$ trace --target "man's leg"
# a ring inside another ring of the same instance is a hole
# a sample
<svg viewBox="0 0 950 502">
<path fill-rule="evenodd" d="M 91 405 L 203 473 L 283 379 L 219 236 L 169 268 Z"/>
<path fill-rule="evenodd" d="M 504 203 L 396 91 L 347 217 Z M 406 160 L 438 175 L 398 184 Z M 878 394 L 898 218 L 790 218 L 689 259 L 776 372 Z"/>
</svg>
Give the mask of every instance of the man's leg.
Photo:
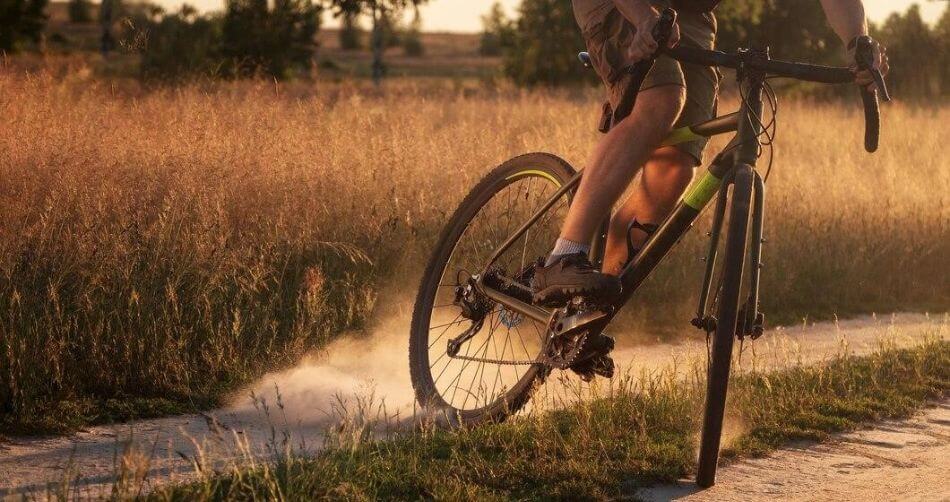
<svg viewBox="0 0 950 502">
<path fill-rule="evenodd" d="M 596 147 L 570 208 L 559 238 L 578 243 L 590 243 L 594 234 L 628 186 L 638 170 L 669 133 L 683 106 L 685 95 L 685 88 L 674 84 L 646 89 L 639 94 L 635 108 L 630 115 L 610 130 Z"/>
<path fill-rule="evenodd" d="M 596 271 L 590 264 L 587 254 L 592 238 L 636 173 L 670 131 L 684 104 L 685 90 L 681 85 L 662 85 L 642 91 L 631 114 L 611 129 L 597 146 L 571 205 L 559 238 L 545 264 L 536 270 L 532 282 L 535 300 L 543 304 L 557 304 L 575 295 L 591 295 L 607 299 L 620 292 L 620 284 L 616 277 Z"/>
<path fill-rule="evenodd" d="M 674 147 L 664 147 L 655 151 L 644 166 L 643 171 L 631 194 L 624 204 L 611 218 L 604 259 L 603 272 L 618 276 L 627 259 L 627 231 L 629 223 L 635 218 L 641 223 L 658 224 L 669 214 L 692 179 L 696 161 L 693 156 Z M 642 246 L 648 235 L 639 230 L 632 230 L 631 235 L 635 247 Z"/>
</svg>

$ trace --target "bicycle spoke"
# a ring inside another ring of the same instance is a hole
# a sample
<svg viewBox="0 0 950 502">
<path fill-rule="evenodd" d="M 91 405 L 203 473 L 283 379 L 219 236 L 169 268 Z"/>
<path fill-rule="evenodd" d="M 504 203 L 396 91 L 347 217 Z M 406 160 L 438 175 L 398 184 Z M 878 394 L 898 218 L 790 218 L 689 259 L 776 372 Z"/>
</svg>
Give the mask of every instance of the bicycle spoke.
<svg viewBox="0 0 950 502">
<path fill-rule="evenodd" d="M 473 361 L 470 359 L 465 359 L 463 365 L 458 374 L 449 384 L 448 388 L 451 388 L 454 383 L 455 387 L 455 391 L 452 396 L 450 403 L 454 402 L 455 396 L 458 389 L 458 383 L 463 375 L 465 370 Z M 488 337 L 482 345 L 477 348 L 475 352 L 476 354 L 484 348 L 488 341 Z M 470 351 L 471 345 L 468 345 L 466 350 L 465 357 L 470 357 Z"/>
<path fill-rule="evenodd" d="M 482 272 L 492 254 L 525 222 L 547 203 L 557 187 L 539 176 L 525 176 L 501 187 L 492 196 L 465 225 L 447 259 L 429 312 L 431 325 L 428 329 L 429 369 L 435 392 L 451 407 L 460 411 L 491 406 L 504 396 L 526 376 L 526 369 L 504 361 L 531 366 L 526 361 L 535 361 L 544 345 L 545 336 L 535 321 L 523 318 L 493 302 L 483 321 L 487 325 L 474 334 L 457 356 L 449 356 L 445 348 L 445 340 L 457 337 L 471 326 L 471 321 L 462 317 L 461 306 L 454 300 L 453 289 L 467 282 L 470 275 Z M 500 274 L 523 282 L 522 271 L 553 243 L 566 212 L 567 198 L 555 203 L 534 222 L 515 245 L 501 253 L 494 265 Z M 530 321 L 538 339 L 526 335 L 519 325 Z M 459 309 L 454 318 L 450 306 Z M 523 354 L 517 354 L 519 346 Z M 501 331 L 502 322 L 506 329 Z"/>
<path fill-rule="evenodd" d="M 452 326 L 450 325 L 456 324 L 460 322 L 463 322 L 468 319 L 464 319 L 460 320 L 457 318 L 461 317 L 462 314 L 460 312 L 452 322 L 429 328 L 429 331 L 447 326 Z"/>
</svg>

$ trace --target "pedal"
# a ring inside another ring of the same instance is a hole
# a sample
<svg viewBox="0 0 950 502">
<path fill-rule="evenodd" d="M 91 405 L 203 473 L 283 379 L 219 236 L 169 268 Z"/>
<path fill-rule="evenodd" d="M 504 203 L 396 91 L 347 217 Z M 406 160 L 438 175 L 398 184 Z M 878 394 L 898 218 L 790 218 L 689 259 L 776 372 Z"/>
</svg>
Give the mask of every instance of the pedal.
<svg viewBox="0 0 950 502">
<path fill-rule="evenodd" d="M 614 373 L 614 361 L 609 355 L 615 345 L 614 338 L 598 332 L 596 335 L 586 338 L 582 349 L 580 353 L 569 368 L 577 374 L 586 382 L 592 381 L 594 377 L 599 376 L 607 378 L 612 378 Z"/>
<path fill-rule="evenodd" d="M 597 375 L 608 379 L 613 377 L 615 369 L 615 365 L 613 359 L 607 355 L 598 355 L 575 364 L 569 368 L 578 375 L 583 381 L 588 382 L 592 381 Z"/>
</svg>

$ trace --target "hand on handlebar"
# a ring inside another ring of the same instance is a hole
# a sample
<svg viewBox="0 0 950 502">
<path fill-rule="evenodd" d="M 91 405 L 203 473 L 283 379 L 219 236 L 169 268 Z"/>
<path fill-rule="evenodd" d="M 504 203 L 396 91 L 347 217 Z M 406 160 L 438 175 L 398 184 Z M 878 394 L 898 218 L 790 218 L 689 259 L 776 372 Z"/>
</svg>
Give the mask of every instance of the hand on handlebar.
<svg viewBox="0 0 950 502">
<path fill-rule="evenodd" d="M 660 14 L 656 10 L 651 8 L 652 12 L 652 16 L 645 16 L 636 26 L 636 32 L 632 43 L 628 50 L 628 61 L 632 64 L 643 60 L 649 58 L 657 52 L 658 46 L 653 34 L 654 27 L 656 26 L 660 18 Z M 680 39 L 680 30 L 678 24 L 674 22 L 667 45 L 669 49 L 677 45 Z"/>
<path fill-rule="evenodd" d="M 889 71 L 889 61 L 886 52 L 886 48 L 876 41 L 872 41 L 871 45 L 873 58 L 870 67 L 864 62 L 858 60 L 860 56 L 856 54 L 857 43 L 850 45 L 848 49 L 849 60 L 851 61 L 850 67 L 855 76 L 855 84 L 870 91 L 877 89 L 874 71 L 879 72 L 880 77 L 886 76 Z"/>
</svg>

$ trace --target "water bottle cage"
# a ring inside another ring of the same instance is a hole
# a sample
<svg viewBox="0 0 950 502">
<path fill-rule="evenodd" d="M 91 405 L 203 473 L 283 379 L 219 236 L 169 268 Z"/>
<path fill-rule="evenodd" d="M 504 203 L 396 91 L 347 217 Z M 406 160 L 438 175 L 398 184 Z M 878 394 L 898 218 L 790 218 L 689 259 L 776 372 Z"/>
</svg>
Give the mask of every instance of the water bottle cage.
<svg viewBox="0 0 950 502">
<path fill-rule="evenodd" d="M 627 257 L 628 262 L 630 261 L 640 252 L 641 248 L 637 248 L 633 242 L 631 234 L 632 230 L 639 230 L 645 233 L 648 237 L 656 232 L 660 225 L 649 223 L 640 223 L 635 217 L 628 225 L 626 231 Z"/>
</svg>

